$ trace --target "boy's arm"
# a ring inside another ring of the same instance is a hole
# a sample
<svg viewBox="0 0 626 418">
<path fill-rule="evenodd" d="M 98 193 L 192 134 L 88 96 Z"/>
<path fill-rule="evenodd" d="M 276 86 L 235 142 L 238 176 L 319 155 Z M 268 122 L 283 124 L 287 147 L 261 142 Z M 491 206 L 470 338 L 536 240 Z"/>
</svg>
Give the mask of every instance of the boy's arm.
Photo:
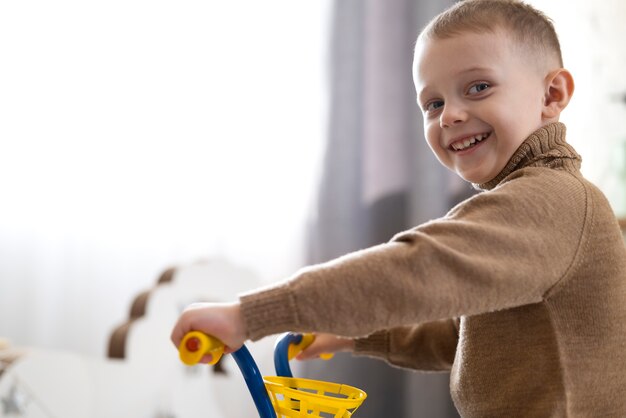
<svg viewBox="0 0 626 418">
<path fill-rule="evenodd" d="M 378 332 L 364 338 L 359 338 L 355 340 L 354 354 L 359 355 L 364 355 L 382 358 L 391 364 L 396 366 L 426 371 L 449 371 L 453 364 L 459 337 L 459 319 L 454 319 L 435 321 L 412 326 L 400 327 Z"/>
<path fill-rule="evenodd" d="M 445 217 L 397 235 L 391 242 L 356 252 L 326 263 L 303 269 L 286 281 L 241 296 L 240 301 L 247 337 L 254 340 L 288 330 L 329 333 L 350 337 L 364 337 L 377 330 L 399 327 L 441 319 L 472 315 L 541 302 L 551 289 L 568 276 L 588 233 L 587 197 L 580 180 L 568 173 L 551 170 L 548 176 L 543 170 L 528 170 L 522 178 L 515 178 L 494 191 L 475 196 L 453 210 Z"/>
</svg>

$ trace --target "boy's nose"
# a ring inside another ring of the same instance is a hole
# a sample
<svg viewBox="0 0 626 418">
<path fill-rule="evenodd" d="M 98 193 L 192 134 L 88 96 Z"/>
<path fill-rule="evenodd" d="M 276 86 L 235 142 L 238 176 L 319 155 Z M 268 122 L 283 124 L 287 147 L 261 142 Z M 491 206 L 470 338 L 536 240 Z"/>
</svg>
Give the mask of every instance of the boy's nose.
<svg viewBox="0 0 626 418">
<path fill-rule="evenodd" d="M 467 112 L 461 107 L 455 104 L 446 103 L 440 117 L 440 127 L 443 128 L 452 126 L 463 122 L 467 120 Z"/>
</svg>

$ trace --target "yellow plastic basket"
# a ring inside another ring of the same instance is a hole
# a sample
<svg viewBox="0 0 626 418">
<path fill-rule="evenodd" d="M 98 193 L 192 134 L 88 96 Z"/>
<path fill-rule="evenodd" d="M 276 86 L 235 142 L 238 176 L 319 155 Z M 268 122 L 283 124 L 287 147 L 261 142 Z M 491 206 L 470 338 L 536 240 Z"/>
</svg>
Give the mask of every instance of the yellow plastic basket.
<svg viewBox="0 0 626 418">
<path fill-rule="evenodd" d="M 302 417 L 347 418 L 351 417 L 355 410 L 360 406 L 367 396 L 365 392 L 357 388 L 347 385 L 300 378 L 265 376 L 263 379 L 273 405 L 279 418 L 292 417 Z"/>
</svg>

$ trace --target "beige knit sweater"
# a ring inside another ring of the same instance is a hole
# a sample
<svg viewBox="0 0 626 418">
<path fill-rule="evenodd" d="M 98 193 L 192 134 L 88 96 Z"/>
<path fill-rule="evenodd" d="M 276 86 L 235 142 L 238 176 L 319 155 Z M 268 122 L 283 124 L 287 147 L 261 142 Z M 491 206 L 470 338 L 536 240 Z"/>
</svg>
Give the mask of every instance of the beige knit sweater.
<svg viewBox="0 0 626 418">
<path fill-rule="evenodd" d="M 353 253 L 330 262 L 303 269 L 285 282 L 241 296 L 242 310 L 251 340 L 287 330 L 327 332 L 356 338 L 357 353 L 380 357 L 395 365 L 424 370 L 451 370 L 451 392 L 462 417 L 626 417 L 626 251 L 618 224 L 603 194 L 580 175 L 580 156 L 565 141 L 565 126 L 557 122 L 538 130 L 521 145 L 500 175 L 480 188 L 487 190 L 456 206 L 444 217 L 398 234 L 388 243 Z"/>
</svg>

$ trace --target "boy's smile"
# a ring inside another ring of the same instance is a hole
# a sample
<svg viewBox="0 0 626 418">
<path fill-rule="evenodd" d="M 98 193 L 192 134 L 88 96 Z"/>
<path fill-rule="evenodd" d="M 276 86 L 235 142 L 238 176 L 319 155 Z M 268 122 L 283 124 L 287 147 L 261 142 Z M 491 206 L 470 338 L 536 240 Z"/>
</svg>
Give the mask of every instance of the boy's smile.
<svg viewBox="0 0 626 418">
<path fill-rule="evenodd" d="M 425 135 L 429 145 L 441 163 L 468 181 L 475 183 L 484 183 L 497 176 L 523 141 L 546 122 L 542 117 L 542 111 L 545 100 L 545 78 L 548 72 L 535 63 L 534 56 L 509 38 L 505 31 L 497 30 L 493 32 L 477 33 L 465 32 L 449 38 L 420 39 L 416 48 L 414 75 L 419 104 L 424 116 Z"/>
</svg>

